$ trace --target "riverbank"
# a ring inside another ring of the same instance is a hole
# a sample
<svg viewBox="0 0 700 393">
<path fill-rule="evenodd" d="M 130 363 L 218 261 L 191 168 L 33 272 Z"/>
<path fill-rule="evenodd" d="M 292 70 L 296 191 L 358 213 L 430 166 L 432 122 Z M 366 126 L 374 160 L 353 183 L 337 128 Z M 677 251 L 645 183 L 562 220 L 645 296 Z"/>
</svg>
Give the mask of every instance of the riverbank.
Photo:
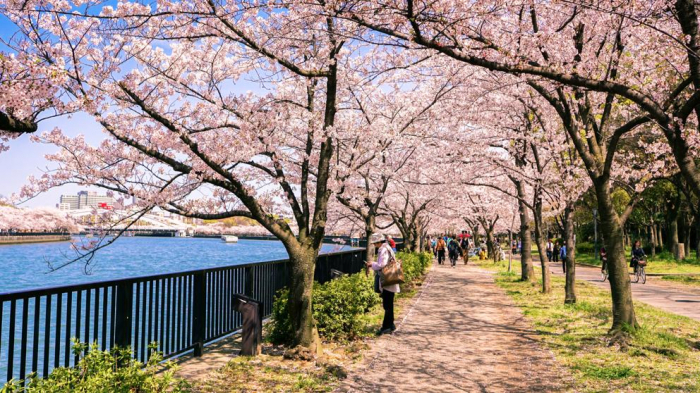
<svg viewBox="0 0 700 393">
<path fill-rule="evenodd" d="M 16 236 L 0 236 L 0 245 L 11 245 L 22 244 L 41 243 L 58 242 L 71 241 L 71 235 L 67 234 L 65 235 L 26 235 Z"/>
</svg>

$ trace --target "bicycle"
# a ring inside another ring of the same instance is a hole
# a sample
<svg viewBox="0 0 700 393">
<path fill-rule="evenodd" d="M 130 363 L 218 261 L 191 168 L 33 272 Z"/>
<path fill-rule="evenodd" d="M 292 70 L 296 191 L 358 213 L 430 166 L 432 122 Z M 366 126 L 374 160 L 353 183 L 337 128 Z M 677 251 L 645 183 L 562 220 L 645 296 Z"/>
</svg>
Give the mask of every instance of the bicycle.
<svg viewBox="0 0 700 393">
<path fill-rule="evenodd" d="M 648 263 L 644 260 L 640 260 L 637 262 L 637 266 L 634 273 L 635 277 L 635 279 L 634 283 L 638 283 L 641 279 L 642 284 L 645 284 L 646 280 L 646 275 L 645 268 L 647 264 Z"/>
</svg>

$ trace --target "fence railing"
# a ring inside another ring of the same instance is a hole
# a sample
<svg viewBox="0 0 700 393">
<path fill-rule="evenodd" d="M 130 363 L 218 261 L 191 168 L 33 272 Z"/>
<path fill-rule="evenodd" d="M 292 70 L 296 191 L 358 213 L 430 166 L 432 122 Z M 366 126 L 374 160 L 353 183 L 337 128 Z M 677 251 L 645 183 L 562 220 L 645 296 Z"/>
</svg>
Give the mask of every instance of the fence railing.
<svg viewBox="0 0 700 393">
<path fill-rule="evenodd" d="M 74 367 L 79 359 L 72 354 L 72 337 L 82 342 L 96 343 L 102 351 L 117 346 L 131 346 L 135 358 L 145 363 L 150 356 L 149 343 L 156 342 L 158 349 L 167 359 L 193 350 L 197 357 L 205 344 L 239 330 L 242 322 L 241 315 L 232 309 L 233 294 L 244 294 L 262 302 L 264 316 L 270 316 L 275 293 L 289 283 L 291 268 L 289 260 L 274 261 L 150 276 L 0 294 L 0 375 L 6 375 L 7 380 L 23 379 L 35 370 L 39 376 L 46 377 L 54 367 Z M 364 249 L 318 255 L 314 279 L 322 283 L 331 279 L 331 268 L 350 274 L 361 271 L 365 260 Z"/>
</svg>

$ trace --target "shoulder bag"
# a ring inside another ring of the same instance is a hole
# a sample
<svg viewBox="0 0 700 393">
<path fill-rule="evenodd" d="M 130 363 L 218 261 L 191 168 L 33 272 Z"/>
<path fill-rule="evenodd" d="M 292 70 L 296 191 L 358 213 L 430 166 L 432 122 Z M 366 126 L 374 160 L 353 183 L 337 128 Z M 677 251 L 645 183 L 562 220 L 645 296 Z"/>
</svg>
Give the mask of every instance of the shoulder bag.
<svg viewBox="0 0 700 393">
<path fill-rule="evenodd" d="M 391 258 L 389 262 L 380 270 L 380 278 L 382 287 L 384 287 L 395 284 L 400 284 L 405 282 L 404 274 L 402 267 L 402 263 L 400 260 L 396 259 L 393 253 L 391 253 Z"/>
</svg>

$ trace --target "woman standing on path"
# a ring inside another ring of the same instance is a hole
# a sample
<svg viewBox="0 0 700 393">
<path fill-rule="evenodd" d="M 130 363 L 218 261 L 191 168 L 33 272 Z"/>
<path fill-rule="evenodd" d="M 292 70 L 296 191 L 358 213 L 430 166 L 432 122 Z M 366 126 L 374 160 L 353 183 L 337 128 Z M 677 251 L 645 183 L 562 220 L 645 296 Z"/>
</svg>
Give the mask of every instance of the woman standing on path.
<svg viewBox="0 0 700 393">
<path fill-rule="evenodd" d="M 553 248 L 553 257 L 552 262 L 558 262 L 559 260 L 560 249 L 559 242 L 555 242 Z"/>
<path fill-rule="evenodd" d="M 384 317 L 382 326 L 376 335 L 389 334 L 396 330 L 394 322 L 394 300 L 395 294 L 400 292 L 399 284 L 394 284 L 383 287 L 378 279 L 378 287 L 382 301 L 384 312 Z M 376 281 L 380 270 L 390 262 L 395 256 L 393 251 L 389 244 L 385 242 L 386 238 L 382 235 L 377 233 L 371 236 L 370 240 L 378 251 L 376 262 L 367 261 L 365 265 L 375 271 L 375 279 Z"/>
</svg>

